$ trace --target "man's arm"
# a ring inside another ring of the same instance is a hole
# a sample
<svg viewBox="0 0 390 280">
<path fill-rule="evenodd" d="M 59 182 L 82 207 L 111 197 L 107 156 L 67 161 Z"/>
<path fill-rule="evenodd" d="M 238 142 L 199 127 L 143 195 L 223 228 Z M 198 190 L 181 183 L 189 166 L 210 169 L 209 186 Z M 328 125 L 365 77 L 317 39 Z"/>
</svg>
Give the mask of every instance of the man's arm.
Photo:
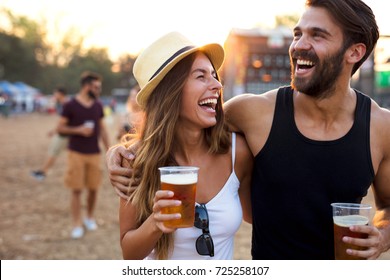
<svg viewBox="0 0 390 280">
<path fill-rule="evenodd" d="M 58 133 L 64 134 L 67 135 L 81 135 L 87 137 L 91 136 L 93 132 L 93 128 L 87 127 L 83 125 L 77 126 L 69 126 L 68 123 L 68 118 L 61 116 L 59 121 L 58 124 L 57 129 Z"/>
<path fill-rule="evenodd" d="M 390 140 L 390 111 L 380 108 L 375 103 L 372 107 L 371 124 L 371 147 L 374 169 L 376 169 L 376 173 L 372 187 L 376 206 L 376 211 L 372 222 L 372 226 L 354 226 L 350 228 L 353 231 L 365 233 L 369 235 L 367 239 L 360 239 L 348 237 L 343 238 L 344 242 L 368 248 L 367 250 L 359 251 L 350 249 L 346 252 L 352 255 L 370 259 L 376 259 L 384 252 L 390 249 Z"/>
<path fill-rule="evenodd" d="M 380 109 L 381 115 L 382 127 L 379 132 L 382 145 L 383 145 L 383 157 L 379 165 L 377 173 L 374 180 L 373 191 L 377 210 L 373 219 L 373 225 L 379 229 L 381 233 L 379 243 L 381 253 L 390 249 L 390 140 L 390 111 L 384 109 Z"/>
<path fill-rule="evenodd" d="M 378 228 L 381 234 L 379 239 L 380 253 L 387 252 L 390 248 L 390 177 L 389 179 L 390 171 L 390 164 L 388 159 L 386 163 L 387 167 L 383 167 L 384 171 L 383 172 L 387 173 L 387 179 L 386 185 L 384 190 L 382 183 L 379 183 L 379 186 L 374 186 L 374 193 L 377 210 L 373 219 L 373 225 Z"/>
<path fill-rule="evenodd" d="M 277 90 L 273 90 L 263 94 L 245 94 L 239 95 L 227 101 L 224 105 L 226 119 L 230 130 L 240 133 L 244 135 L 251 151 L 254 156 L 262 149 L 268 137 L 272 124 L 275 107 L 276 97 Z"/>
<path fill-rule="evenodd" d="M 244 133 L 244 126 L 246 121 L 246 114 L 242 111 L 246 111 L 248 106 L 253 98 L 253 94 L 241 94 L 230 99 L 224 104 L 224 108 L 227 124 L 228 122 L 229 130 L 231 131 L 240 133 Z M 245 108 L 245 110 L 242 109 Z"/>
<path fill-rule="evenodd" d="M 128 161 L 134 160 L 134 156 L 132 152 L 126 149 L 122 143 L 117 145 L 113 146 L 107 151 L 106 156 L 106 160 L 107 168 L 109 172 L 109 176 L 111 184 L 114 188 L 115 192 L 122 198 L 126 200 L 129 198 L 128 193 L 131 178 L 132 174 L 132 170 L 129 168 L 130 164 L 124 164 Z"/>
</svg>

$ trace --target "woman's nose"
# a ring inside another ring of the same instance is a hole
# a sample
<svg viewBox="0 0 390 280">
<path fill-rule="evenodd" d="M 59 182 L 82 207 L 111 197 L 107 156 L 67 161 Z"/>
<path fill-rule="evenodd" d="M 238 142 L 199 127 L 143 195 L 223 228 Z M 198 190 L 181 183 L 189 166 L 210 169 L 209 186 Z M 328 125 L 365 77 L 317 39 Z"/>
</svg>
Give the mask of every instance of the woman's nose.
<svg viewBox="0 0 390 280">
<path fill-rule="evenodd" d="M 211 83 L 211 88 L 214 90 L 218 90 L 218 92 L 221 88 L 222 90 L 222 85 L 220 81 L 218 79 L 214 78 L 212 84 Z"/>
</svg>

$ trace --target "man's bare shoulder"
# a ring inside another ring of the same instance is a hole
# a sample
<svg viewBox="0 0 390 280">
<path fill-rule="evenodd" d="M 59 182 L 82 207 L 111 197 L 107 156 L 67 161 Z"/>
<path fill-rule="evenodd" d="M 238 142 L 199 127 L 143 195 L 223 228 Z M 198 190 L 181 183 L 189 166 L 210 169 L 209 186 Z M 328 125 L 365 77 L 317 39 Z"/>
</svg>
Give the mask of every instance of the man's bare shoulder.
<svg viewBox="0 0 390 280">
<path fill-rule="evenodd" d="M 379 106 L 375 101 L 372 101 L 371 108 L 371 125 L 374 130 L 374 134 L 375 133 L 380 136 L 380 138 L 386 142 L 387 143 L 389 143 L 388 139 L 390 139 L 390 110 L 387 109 Z M 390 148 L 390 143 L 389 146 Z"/>
<path fill-rule="evenodd" d="M 261 94 L 243 94 L 235 97 L 226 102 L 224 107 L 227 123 L 232 131 L 242 132 L 247 134 L 251 131 L 256 131 L 269 126 L 272 122 L 273 114 L 275 107 L 277 89 Z"/>
<path fill-rule="evenodd" d="M 373 186 L 374 190 L 375 201 L 377 209 L 390 208 L 390 189 L 389 187 L 390 175 L 390 112 L 388 109 L 380 107 L 374 100 L 371 105 L 371 113 L 370 142 L 372 154 L 372 159 L 374 167 L 378 167 L 376 173 Z M 374 221 L 377 217 L 376 225 L 383 223 L 376 215 Z M 387 220 L 384 224 L 388 224 Z"/>
<path fill-rule="evenodd" d="M 376 125 L 380 125 L 389 126 L 390 124 L 390 110 L 386 108 L 382 107 L 379 106 L 376 102 L 372 100 L 371 105 L 371 116 L 372 120 Z"/>
<path fill-rule="evenodd" d="M 255 94 L 249 93 L 241 94 L 230 99 L 225 103 L 224 107 L 226 111 L 233 110 L 242 110 L 244 107 L 247 112 L 247 110 L 251 111 L 252 109 L 257 111 L 271 108 L 273 110 L 276 98 L 277 89 L 261 94 Z"/>
</svg>

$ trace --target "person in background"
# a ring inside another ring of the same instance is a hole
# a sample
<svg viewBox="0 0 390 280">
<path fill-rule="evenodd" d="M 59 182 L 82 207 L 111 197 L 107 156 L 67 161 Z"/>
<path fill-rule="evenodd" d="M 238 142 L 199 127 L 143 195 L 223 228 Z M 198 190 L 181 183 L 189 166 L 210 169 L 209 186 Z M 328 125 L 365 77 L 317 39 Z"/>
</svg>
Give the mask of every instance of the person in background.
<svg viewBox="0 0 390 280">
<path fill-rule="evenodd" d="M 140 89 L 139 85 L 135 85 L 130 89 L 128 97 L 126 103 L 126 111 L 121 122 L 118 130 L 117 139 L 119 141 L 126 141 L 130 139 L 123 139 L 121 138 L 127 134 L 127 137 L 138 132 L 140 128 L 142 120 L 142 115 L 143 115 L 141 107 L 137 104 L 136 100 L 136 96 Z"/>
<path fill-rule="evenodd" d="M 217 72 L 224 60 L 224 50 L 218 43 L 197 47 L 180 33 L 172 32 L 158 39 L 141 53 L 134 64 L 134 75 L 140 86 L 136 101 L 145 112 L 143 125 L 137 138 L 133 139 L 133 146 L 137 146 L 137 156 L 132 167 L 135 174 L 139 174 L 140 182 L 128 199 L 120 199 L 120 239 L 124 259 L 232 259 L 233 255 L 234 236 L 241 224 L 243 216 L 250 221 L 249 185 L 253 159 L 249 149 L 242 137 L 228 131 L 224 121 L 222 89 Z M 189 228 L 166 227 L 162 222 L 178 218 L 178 214 L 161 214 L 162 207 L 178 205 L 181 201 L 171 199 L 173 192 L 160 190 L 160 181 L 159 166 L 195 166 L 200 167 L 196 192 L 196 203 L 200 221 Z"/>
<path fill-rule="evenodd" d="M 373 11 L 362 0 L 307 0 L 305 10 L 293 31 L 293 39 L 289 49 L 292 79 L 290 86 L 272 90 L 263 94 L 245 94 L 234 97 L 225 103 L 226 118 L 231 130 L 243 133 L 255 159 L 251 190 L 253 212 L 252 259 L 334 259 L 332 202 L 348 202 L 359 203 L 372 185 L 377 209 L 371 225 L 351 226 L 350 231 L 368 234 L 367 240 L 348 236 L 342 238 L 345 243 L 362 246 L 365 250 L 346 250 L 349 255 L 374 260 L 390 248 L 390 111 L 382 108 L 373 100 L 350 86 L 351 77 L 371 54 L 379 37 L 379 32 Z M 120 167 L 122 157 L 129 159 L 134 157 L 134 153 L 120 145 L 107 152 L 107 161 L 111 181 L 117 193 L 123 194 L 126 183 L 130 182 L 131 169 Z"/>
<path fill-rule="evenodd" d="M 109 147 L 109 142 L 105 126 L 103 120 L 104 114 L 102 105 L 97 99 L 100 95 L 102 84 L 102 79 L 100 75 L 92 72 L 86 72 L 81 75 L 80 83 L 81 85 L 80 91 L 69 101 L 65 103 L 58 126 L 58 132 L 69 135 L 67 166 L 65 177 L 65 186 L 71 190 L 71 210 L 73 221 L 73 228 L 71 232 L 71 237 L 75 239 L 80 238 L 84 235 L 83 222 L 86 230 L 97 230 L 97 225 L 94 216 L 94 212 L 96 205 L 98 191 L 102 180 L 101 153 L 98 141 L 100 137 L 107 151 Z M 86 217 L 82 220 L 81 209 L 81 193 L 84 188 L 88 188 L 87 205 L 87 212 Z"/>
<path fill-rule="evenodd" d="M 40 169 L 34 170 L 31 172 L 31 176 L 37 180 L 41 181 L 45 179 L 50 170 L 53 166 L 56 160 L 63 150 L 65 150 L 68 142 L 68 138 L 67 135 L 61 134 L 57 132 L 57 128 L 50 130 L 48 135 L 51 139 L 48 151 L 48 155 L 45 161 Z M 57 87 L 53 93 L 53 98 L 55 102 L 56 112 L 61 116 L 63 106 L 68 100 L 66 88 L 62 87 Z"/>
</svg>

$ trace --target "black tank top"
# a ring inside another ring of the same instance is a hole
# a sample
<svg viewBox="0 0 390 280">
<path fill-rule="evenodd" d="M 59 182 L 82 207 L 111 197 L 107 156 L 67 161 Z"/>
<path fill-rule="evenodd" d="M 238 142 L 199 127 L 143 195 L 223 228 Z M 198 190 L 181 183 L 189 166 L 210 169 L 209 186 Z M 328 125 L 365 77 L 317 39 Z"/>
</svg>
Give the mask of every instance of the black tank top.
<svg viewBox="0 0 390 280">
<path fill-rule="evenodd" d="M 366 194 L 373 180 L 374 172 L 371 160 L 370 145 L 370 113 L 371 99 L 356 90 L 357 101 L 353 126 L 346 135 L 336 140 L 328 141 L 316 141 L 309 139 L 300 133 L 295 123 L 294 117 L 293 90 L 289 87 L 285 87 L 278 90 L 273 122 L 270 134 L 264 147 L 256 156 L 252 179 L 253 230 L 252 237 L 252 259 L 334 259 L 333 237 L 332 202 L 348 202 L 359 203 Z"/>
</svg>

